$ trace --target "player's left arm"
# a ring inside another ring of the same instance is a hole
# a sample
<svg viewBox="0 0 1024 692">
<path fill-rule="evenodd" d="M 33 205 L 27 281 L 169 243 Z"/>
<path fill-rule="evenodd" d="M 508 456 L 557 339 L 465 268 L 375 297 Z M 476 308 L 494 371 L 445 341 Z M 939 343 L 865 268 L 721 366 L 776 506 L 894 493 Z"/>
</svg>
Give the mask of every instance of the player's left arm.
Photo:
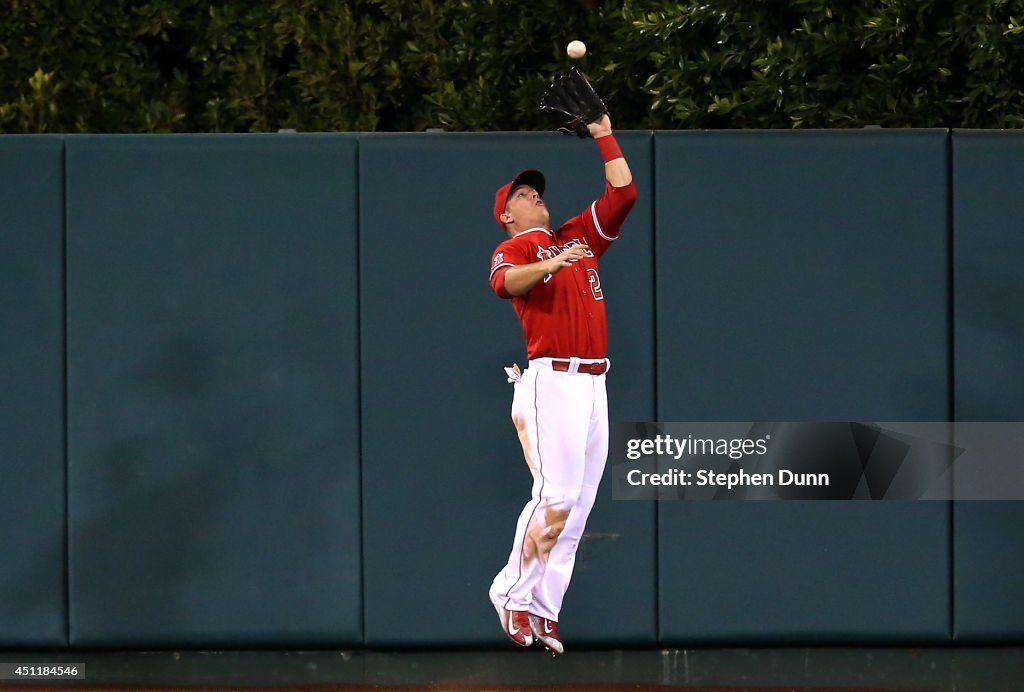
<svg viewBox="0 0 1024 692">
<path fill-rule="evenodd" d="M 599 254 L 619 236 L 622 225 L 637 199 L 637 191 L 630 168 L 614 136 L 609 116 L 605 113 L 600 119 L 588 125 L 588 129 L 593 137 L 604 160 L 606 183 L 604 194 L 592 204 L 590 209 L 583 214 L 585 224 L 592 234 L 588 241 L 597 249 Z"/>
<path fill-rule="evenodd" d="M 605 175 L 608 182 L 615 188 L 622 188 L 633 185 L 633 177 L 630 169 L 613 135 L 612 124 L 609 116 L 606 112 L 600 119 L 587 126 L 591 135 L 597 144 L 605 161 Z"/>
</svg>

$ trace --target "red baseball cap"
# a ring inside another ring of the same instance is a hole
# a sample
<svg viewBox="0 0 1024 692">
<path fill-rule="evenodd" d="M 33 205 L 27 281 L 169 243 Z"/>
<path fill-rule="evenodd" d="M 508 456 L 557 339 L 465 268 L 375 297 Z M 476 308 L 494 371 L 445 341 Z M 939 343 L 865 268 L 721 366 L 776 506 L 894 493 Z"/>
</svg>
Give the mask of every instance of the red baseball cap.
<svg viewBox="0 0 1024 692">
<path fill-rule="evenodd" d="M 494 215 L 500 227 L 504 230 L 505 226 L 500 217 L 505 211 L 511 192 L 520 185 L 527 185 L 535 189 L 542 198 L 546 185 L 545 177 L 539 170 L 531 169 L 526 169 L 517 174 L 513 180 L 498 189 L 495 196 Z"/>
</svg>

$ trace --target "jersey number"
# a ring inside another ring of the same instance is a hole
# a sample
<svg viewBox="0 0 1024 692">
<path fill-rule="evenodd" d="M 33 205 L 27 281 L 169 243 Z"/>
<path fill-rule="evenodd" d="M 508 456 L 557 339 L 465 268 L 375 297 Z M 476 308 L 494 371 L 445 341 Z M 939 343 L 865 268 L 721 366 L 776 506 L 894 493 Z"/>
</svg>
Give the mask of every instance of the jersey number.
<svg viewBox="0 0 1024 692">
<path fill-rule="evenodd" d="M 600 279 L 597 270 L 593 268 L 587 269 L 589 284 L 595 300 L 603 300 L 603 292 L 601 288 Z"/>
</svg>

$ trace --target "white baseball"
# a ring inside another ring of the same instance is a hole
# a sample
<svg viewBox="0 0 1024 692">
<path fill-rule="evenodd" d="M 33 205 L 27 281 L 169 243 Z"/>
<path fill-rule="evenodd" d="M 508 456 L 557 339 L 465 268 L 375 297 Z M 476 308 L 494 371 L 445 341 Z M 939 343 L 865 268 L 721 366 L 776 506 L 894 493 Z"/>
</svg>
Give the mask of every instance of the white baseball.
<svg viewBox="0 0 1024 692">
<path fill-rule="evenodd" d="M 573 40 L 567 44 L 566 52 L 569 57 L 573 59 L 579 59 L 586 55 L 586 46 L 581 40 Z"/>
</svg>

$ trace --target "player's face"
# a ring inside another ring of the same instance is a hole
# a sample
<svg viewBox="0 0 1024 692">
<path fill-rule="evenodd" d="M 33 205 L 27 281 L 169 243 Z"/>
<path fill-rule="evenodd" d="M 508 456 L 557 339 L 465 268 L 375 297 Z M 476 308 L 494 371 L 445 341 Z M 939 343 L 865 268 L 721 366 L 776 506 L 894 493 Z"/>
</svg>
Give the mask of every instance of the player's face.
<svg viewBox="0 0 1024 692">
<path fill-rule="evenodd" d="M 536 226 L 546 227 L 549 221 L 549 212 L 543 200 L 535 189 L 527 185 L 521 185 L 514 189 L 508 199 L 507 210 L 517 225 L 523 228 L 538 227 Z"/>
</svg>

